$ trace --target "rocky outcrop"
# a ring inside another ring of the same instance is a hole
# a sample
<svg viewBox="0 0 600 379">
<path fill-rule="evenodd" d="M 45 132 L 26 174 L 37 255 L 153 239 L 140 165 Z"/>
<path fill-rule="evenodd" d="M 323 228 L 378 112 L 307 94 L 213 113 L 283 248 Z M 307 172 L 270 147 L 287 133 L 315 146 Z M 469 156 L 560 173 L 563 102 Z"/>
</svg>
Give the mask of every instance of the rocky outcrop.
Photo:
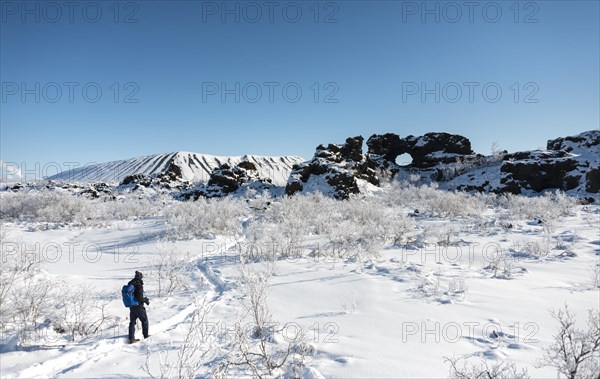
<svg viewBox="0 0 600 379">
<path fill-rule="evenodd" d="M 585 181 L 586 179 L 586 191 L 590 193 L 600 193 L 600 166 L 598 166 L 591 168 L 586 174 Z"/>
<path fill-rule="evenodd" d="M 453 179 L 444 185 L 444 188 L 474 191 L 502 193 L 525 194 L 537 193 L 547 190 L 560 190 L 573 195 L 586 197 L 591 194 L 600 194 L 600 130 L 592 130 L 573 136 L 563 137 L 547 141 L 547 150 L 526 151 L 506 154 L 496 164 L 485 167 L 474 166 L 465 174 Z"/>
<path fill-rule="evenodd" d="M 223 196 L 234 192 L 238 190 L 245 184 L 257 184 L 265 186 L 271 186 L 273 181 L 269 178 L 261 178 L 254 163 L 246 161 L 242 161 L 236 166 L 231 167 L 229 164 L 222 164 L 219 168 L 214 170 L 208 183 L 207 190 L 209 197 L 213 194 L 217 196 Z"/>
<path fill-rule="evenodd" d="M 554 151 L 563 151 L 571 153 L 591 152 L 600 153 L 598 150 L 600 145 L 600 130 L 590 130 L 577 135 L 557 138 L 547 142 L 547 149 Z"/>
<path fill-rule="evenodd" d="M 409 154 L 412 158 L 412 162 L 409 167 L 424 169 L 433 167 L 442 164 L 455 163 L 457 160 L 474 154 L 472 150 L 470 140 L 463 136 L 442 132 L 436 132 L 417 137 L 410 135 L 404 138 L 400 138 L 397 134 L 389 133 L 381 135 L 372 135 L 367 142 L 369 158 L 376 163 L 379 168 L 390 171 L 393 177 L 400 169 L 395 162 L 396 158 L 402 154 Z"/>
<path fill-rule="evenodd" d="M 360 193 L 360 180 L 375 185 L 379 185 L 379 179 L 373 167 L 373 163 L 369 159 L 362 151 L 362 145 L 364 140 L 362 136 L 347 138 L 345 144 L 338 144 L 318 145 L 313 160 L 294 166 L 285 190 L 286 195 L 291 195 L 301 192 L 312 192 L 316 191 L 331 195 L 338 199 L 347 199 L 352 194 Z"/>
<path fill-rule="evenodd" d="M 83 195 L 93 199 L 99 198 L 105 196 L 110 196 L 113 200 L 115 197 L 113 194 L 113 187 L 105 183 L 99 182 L 101 183 L 94 183 L 90 184 L 78 194 Z"/>
<path fill-rule="evenodd" d="M 207 184 L 200 184 L 188 190 L 183 191 L 175 197 L 184 200 L 196 200 L 201 197 L 211 198 L 214 197 L 222 197 L 242 190 L 251 188 L 259 192 L 267 191 L 274 188 L 271 178 L 264 178 L 260 176 L 256 166 L 253 162 L 243 161 L 234 166 L 224 163 L 213 171 Z"/>
<path fill-rule="evenodd" d="M 286 188 L 286 194 L 316 190 L 343 199 L 360 192 L 359 180 L 364 180 L 377 186 L 379 181 L 377 175 L 388 175 L 393 177 L 401 171 L 411 175 L 417 175 L 423 182 L 438 181 L 444 189 L 501 193 L 530 194 L 557 189 L 577 196 L 600 193 L 600 131 L 594 130 L 574 136 L 559 138 L 548 141 L 548 150 L 525 151 L 509 154 L 505 151 L 491 156 L 485 156 L 473 153 L 470 141 L 464 136 L 447 133 L 430 133 L 416 137 L 411 135 L 403 138 L 393 133 L 372 136 L 367 140 L 368 151 L 366 155 L 362 153 L 362 137 L 348 138 L 345 144 L 339 145 L 331 144 L 318 147 L 312 160 L 294 167 Z M 410 154 L 413 162 L 405 166 L 398 165 L 395 161 L 400 154 Z"/>
<path fill-rule="evenodd" d="M 500 169 L 501 173 L 500 182 L 502 185 L 497 192 L 502 192 L 521 193 L 525 190 L 531 190 L 536 192 L 540 192 L 546 189 L 559 189 L 564 191 L 568 191 L 574 189 L 579 186 L 581 177 L 575 171 L 578 166 L 578 161 L 567 153 L 562 151 L 533 151 L 506 155 Z"/>
<path fill-rule="evenodd" d="M 192 184 L 183 178 L 182 169 L 174 160 L 171 160 L 163 171 L 149 175 L 139 173 L 127 176 L 119 184 L 118 189 L 125 190 L 136 191 L 145 188 L 150 188 L 161 191 L 176 190 L 181 190 L 189 188 Z"/>
<path fill-rule="evenodd" d="M 574 136 L 570 136 L 553 139 L 547 142 L 547 151 L 524 152 L 506 155 L 501 168 L 502 175 L 501 183 L 505 185 L 508 192 L 521 193 L 525 190 L 531 190 L 538 192 L 548 189 L 559 189 L 566 192 L 572 191 L 580 193 L 585 192 L 596 194 L 600 192 L 600 171 L 598 167 L 600 162 L 600 130 L 591 130 Z"/>
</svg>

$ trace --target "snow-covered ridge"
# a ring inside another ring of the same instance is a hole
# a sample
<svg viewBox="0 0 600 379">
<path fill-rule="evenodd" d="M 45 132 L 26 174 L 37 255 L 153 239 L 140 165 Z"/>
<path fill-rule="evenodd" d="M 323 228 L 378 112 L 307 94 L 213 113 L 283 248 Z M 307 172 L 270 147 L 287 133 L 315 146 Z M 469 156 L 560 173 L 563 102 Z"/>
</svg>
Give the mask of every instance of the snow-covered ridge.
<svg viewBox="0 0 600 379">
<path fill-rule="evenodd" d="M 62 180 L 88 182 L 104 182 L 113 183 L 120 182 L 127 176 L 137 174 L 153 175 L 166 171 L 172 163 L 180 167 L 183 179 L 193 182 L 207 182 L 213 169 L 224 163 L 235 165 L 243 161 L 248 161 L 255 164 L 260 176 L 271 178 L 275 185 L 285 185 L 287 181 L 293 165 L 303 162 L 303 158 L 295 156 L 260 156 L 254 155 L 232 156 L 217 156 L 187 152 L 172 152 L 174 153 L 158 154 L 83 166 L 68 170 L 46 178 L 50 180 Z"/>
</svg>

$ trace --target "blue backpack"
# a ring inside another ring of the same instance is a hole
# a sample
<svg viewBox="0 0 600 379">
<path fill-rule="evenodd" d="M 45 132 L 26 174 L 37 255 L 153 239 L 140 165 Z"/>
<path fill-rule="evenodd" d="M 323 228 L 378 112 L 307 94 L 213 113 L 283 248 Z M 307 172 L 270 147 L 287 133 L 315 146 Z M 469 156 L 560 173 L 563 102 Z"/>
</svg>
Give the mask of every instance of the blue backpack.
<svg viewBox="0 0 600 379">
<path fill-rule="evenodd" d="M 135 288 L 132 284 L 127 284 L 122 287 L 122 297 L 124 305 L 129 308 L 130 307 L 139 305 L 139 303 L 135 297 L 134 294 Z"/>
</svg>

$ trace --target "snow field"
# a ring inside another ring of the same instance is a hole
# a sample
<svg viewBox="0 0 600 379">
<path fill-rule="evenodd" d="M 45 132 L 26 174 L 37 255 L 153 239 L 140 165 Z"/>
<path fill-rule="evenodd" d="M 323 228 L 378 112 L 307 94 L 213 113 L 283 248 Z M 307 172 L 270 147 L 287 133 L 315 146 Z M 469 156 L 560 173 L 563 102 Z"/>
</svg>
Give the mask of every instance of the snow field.
<svg viewBox="0 0 600 379">
<path fill-rule="evenodd" d="M 555 368 L 537 365 L 558 327 L 549 310 L 567 306 L 577 314 L 577 324 L 584 328 L 588 309 L 599 309 L 600 294 L 591 274 L 600 257 L 600 206 L 582 206 L 561 195 L 536 198 L 477 196 L 450 193 L 431 188 L 397 188 L 347 202 L 337 202 L 315 195 L 273 201 L 266 211 L 256 205 L 265 199 L 206 203 L 168 203 L 154 216 L 128 217 L 91 224 L 41 222 L 33 219 L 16 220 L 3 215 L 2 262 L 25 256 L 43 261 L 32 276 L 77 289 L 87 285 L 95 301 L 105 301 L 107 318 L 99 332 L 75 337 L 75 341 L 53 329 L 60 292 L 49 295 L 35 329 L 19 334 L 18 314 L 2 314 L 3 330 L 0 374 L 5 377 L 147 377 L 161 373 L 161 362 L 172 368 L 169 376 L 178 377 L 177 360 L 197 316 L 204 315 L 197 351 L 190 361 L 201 362 L 195 374 L 200 377 L 215 375 L 225 363 L 237 360 L 236 324 L 251 329 L 255 325 L 248 313 L 248 274 L 266 282 L 266 300 L 273 329 L 286 328 L 267 339 L 269 352 L 285 351 L 301 328 L 309 348 L 298 368 L 285 364 L 271 375 L 318 377 L 449 377 L 449 365 L 443 357 L 466 358 L 468 362 L 513 363 L 533 377 L 556 377 Z M 138 269 L 146 274 L 145 289 L 152 302 L 148 308 L 151 339 L 132 346 L 125 344 L 129 311 L 121 305 L 119 291 Z M 248 366 L 227 366 L 229 376 L 251 376 L 253 372 Z M 175 269 L 173 276 L 158 272 L 159 265 Z M 151 356 L 147 372 L 143 370 L 147 356 Z M 177 285 L 168 294 L 171 281 Z"/>
</svg>

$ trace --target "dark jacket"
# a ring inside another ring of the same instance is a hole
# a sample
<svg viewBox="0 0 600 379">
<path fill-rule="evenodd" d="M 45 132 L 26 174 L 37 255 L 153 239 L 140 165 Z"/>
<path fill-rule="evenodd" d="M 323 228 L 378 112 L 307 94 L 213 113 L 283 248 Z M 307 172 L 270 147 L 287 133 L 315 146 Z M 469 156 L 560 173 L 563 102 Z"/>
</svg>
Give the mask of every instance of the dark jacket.
<svg viewBox="0 0 600 379">
<path fill-rule="evenodd" d="M 143 307 L 144 303 L 144 296 L 143 283 L 142 279 L 138 278 L 134 278 L 127 284 L 135 286 L 134 287 L 134 296 L 137 301 L 138 301 L 139 305 L 139 306 Z"/>
</svg>

